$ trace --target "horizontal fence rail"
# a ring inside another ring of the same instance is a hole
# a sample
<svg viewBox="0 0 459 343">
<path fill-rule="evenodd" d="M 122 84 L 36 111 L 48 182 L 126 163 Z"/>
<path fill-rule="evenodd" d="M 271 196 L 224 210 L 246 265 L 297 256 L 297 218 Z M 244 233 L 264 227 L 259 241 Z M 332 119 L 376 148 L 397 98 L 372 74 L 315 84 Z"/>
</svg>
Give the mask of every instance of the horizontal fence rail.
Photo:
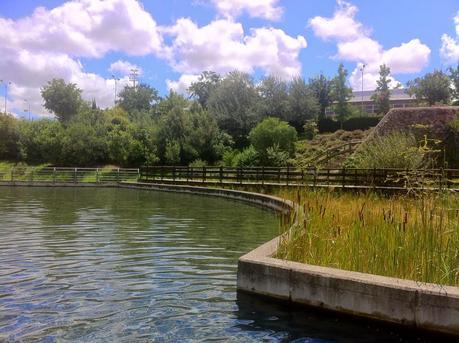
<svg viewBox="0 0 459 343">
<path fill-rule="evenodd" d="M 218 167 L 191 167 L 145 166 L 140 169 L 140 180 L 150 182 L 172 182 L 216 184 L 248 184 L 299 185 L 318 186 L 353 187 L 396 188 L 455 188 L 459 188 L 459 169 L 451 169 L 408 170 L 398 169 L 325 169 L 311 168 L 307 169 L 264 167 L 238 168 Z"/>
<path fill-rule="evenodd" d="M 140 176 L 140 169 L 114 168 L 75 168 L 53 167 L 28 167 L 16 167 L 4 169 L 0 169 L 0 181 L 5 182 L 33 182 L 68 183 L 115 183 L 123 181 L 138 181 Z"/>
</svg>

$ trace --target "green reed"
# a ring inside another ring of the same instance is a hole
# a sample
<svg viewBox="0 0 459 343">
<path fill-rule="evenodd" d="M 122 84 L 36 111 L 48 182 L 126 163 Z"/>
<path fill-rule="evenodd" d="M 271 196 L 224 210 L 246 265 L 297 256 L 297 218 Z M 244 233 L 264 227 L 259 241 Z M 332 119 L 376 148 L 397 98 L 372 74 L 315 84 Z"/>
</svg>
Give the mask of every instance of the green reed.
<svg viewBox="0 0 459 343">
<path fill-rule="evenodd" d="M 386 197 L 371 193 L 364 194 L 303 190 L 292 191 L 284 190 L 279 195 L 293 200 L 299 204 L 296 220 L 289 234 L 285 235 L 278 249 L 278 257 L 294 261 L 323 266 L 413 280 L 424 282 L 459 286 L 459 195 L 440 193 L 423 194 L 417 197 L 398 196 Z"/>
</svg>

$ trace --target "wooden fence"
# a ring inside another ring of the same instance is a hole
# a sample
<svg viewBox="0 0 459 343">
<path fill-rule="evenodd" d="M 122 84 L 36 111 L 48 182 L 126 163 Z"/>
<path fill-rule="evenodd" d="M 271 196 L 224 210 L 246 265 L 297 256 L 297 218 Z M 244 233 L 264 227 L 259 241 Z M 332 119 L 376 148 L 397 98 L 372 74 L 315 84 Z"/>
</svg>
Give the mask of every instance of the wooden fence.
<svg viewBox="0 0 459 343">
<path fill-rule="evenodd" d="M 350 187 L 401 188 L 459 188 L 459 170 L 453 169 L 408 170 L 396 169 L 322 169 L 312 168 L 306 169 L 263 167 L 239 168 L 217 167 L 180 167 L 158 166 L 148 166 L 140 168 L 140 180 L 148 182 L 195 183 L 212 184 L 258 184 L 323 186 Z"/>
<path fill-rule="evenodd" d="M 49 167 L 28 167 L 17 167 L 5 169 L 0 169 L 0 181 L 7 182 L 42 182 L 65 183 L 114 183 L 122 181 L 138 181 L 140 174 L 140 169 L 112 168 L 79 168 Z"/>
</svg>

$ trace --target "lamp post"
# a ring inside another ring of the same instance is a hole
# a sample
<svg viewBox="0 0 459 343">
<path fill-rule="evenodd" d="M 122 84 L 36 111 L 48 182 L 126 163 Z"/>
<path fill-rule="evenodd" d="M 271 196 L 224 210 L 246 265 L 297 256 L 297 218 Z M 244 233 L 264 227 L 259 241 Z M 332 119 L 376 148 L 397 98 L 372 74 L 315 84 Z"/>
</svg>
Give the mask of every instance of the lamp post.
<svg viewBox="0 0 459 343">
<path fill-rule="evenodd" d="M 363 116 L 364 110 L 364 70 L 366 66 L 366 64 L 362 64 L 360 69 L 361 73 L 361 88 L 362 86 L 361 93 L 361 113 Z"/>
<path fill-rule="evenodd" d="M 24 109 L 24 112 L 28 112 L 28 118 L 29 122 L 31 120 L 31 116 L 30 103 L 27 99 L 24 99 L 24 101 L 27 106 L 28 107 Z"/>
<path fill-rule="evenodd" d="M 115 90 L 114 99 L 114 104 L 116 107 L 117 97 L 117 83 L 120 79 L 113 75 L 112 76 L 112 77 L 115 83 L 115 87 L 114 92 Z"/>
<path fill-rule="evenodd" d="M 4 85 L 5 89 L 5 95 L 4 104 L 4 108 L 5 116 L 7 113 L 7 104 L 8 90 L 8 86 L 12 84 L 11 82 L 4 80 L 0 80 L 0 84 L 1 83 Z"/>
</svg>

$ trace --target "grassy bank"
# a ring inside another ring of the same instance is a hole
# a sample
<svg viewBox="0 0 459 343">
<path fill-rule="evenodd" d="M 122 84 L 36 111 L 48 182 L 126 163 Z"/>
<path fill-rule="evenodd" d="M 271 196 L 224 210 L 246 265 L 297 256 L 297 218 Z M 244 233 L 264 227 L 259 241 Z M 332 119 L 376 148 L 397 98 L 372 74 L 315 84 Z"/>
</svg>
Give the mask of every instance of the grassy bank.
<svg viewBox="0 0 459 343">
<path fill-rule="evenodd" d="M 412 197 L 396 196 L 388 198 L 371 193 L 361 194 L 301 190 L 295 191 L 281 191 L 280 195 L 295 201 L 300 204 L 298 225 L 294 226 L 290 234 L 281 244 L 278 251 L 279 258 L 310 264 L 413 280 L 425 282 L 459 286 L 459 195 L 431 194 L 416 198 Z"/>
</svg>

